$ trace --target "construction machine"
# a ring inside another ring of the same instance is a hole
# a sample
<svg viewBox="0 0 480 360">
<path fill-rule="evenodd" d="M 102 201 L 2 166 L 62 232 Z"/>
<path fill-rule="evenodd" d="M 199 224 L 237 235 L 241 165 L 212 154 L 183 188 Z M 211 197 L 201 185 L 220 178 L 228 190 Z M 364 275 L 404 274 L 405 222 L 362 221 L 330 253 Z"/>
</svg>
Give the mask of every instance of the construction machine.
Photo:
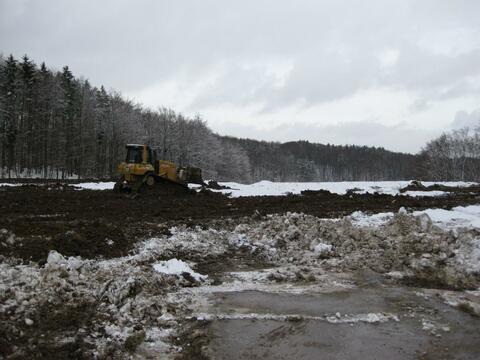
<svg viewBox="0 0 480 360">
<path fill-rule="evenodd" d="M 114 187 L 114 191 L 129 191 L 138 192 L 142 187 L 153 188 L 167 182 L 186 187 L 188 183 L 197 183 L 203 185 L 201 169 L 193 167 L 178 167 L 175 163 L 165 160 L 161 160 L 157 159 L 157 151 L 152 149 L 150 146 L 142 144 L 126 144 L 126 159 L 118 165 L 117 169 L 120 176 Z"/>
</svg>

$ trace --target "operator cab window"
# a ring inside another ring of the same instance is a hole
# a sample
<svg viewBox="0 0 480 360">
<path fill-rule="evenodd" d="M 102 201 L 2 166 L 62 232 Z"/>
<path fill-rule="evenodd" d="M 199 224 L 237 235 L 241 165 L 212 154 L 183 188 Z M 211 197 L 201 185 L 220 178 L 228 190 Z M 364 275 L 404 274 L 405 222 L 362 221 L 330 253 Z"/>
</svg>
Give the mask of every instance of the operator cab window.
<svg viewBox="0 0 480 360">
<path fill-rule="evenodd" d="M 142 149 L 136 148 L 128 148 L 127 151 L 127 155 L 126 162 L 129 163 L 141 163 L 142 161 Z"/>
</svg>

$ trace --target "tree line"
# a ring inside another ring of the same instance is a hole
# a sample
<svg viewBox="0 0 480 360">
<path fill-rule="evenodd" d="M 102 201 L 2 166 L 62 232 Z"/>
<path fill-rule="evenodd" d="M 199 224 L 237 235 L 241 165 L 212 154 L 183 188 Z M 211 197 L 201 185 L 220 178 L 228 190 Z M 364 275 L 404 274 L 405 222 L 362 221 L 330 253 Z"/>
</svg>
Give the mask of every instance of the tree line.
<svg viewBox="0 0 480 360">
<path fill-rule="evenodd" d="M 316 144 L 305 141 L 300 141 L 281 143 L 260 141 L 230 137 L 224 137 L 227 141 L 245 149 L 249 157 L 256 160 L 251 162 L 251 173 L 252 181 L 268 180 L 277 181 L 363 181 L 386 180 L 413 179 L 416 175 L 418 157 L 414 155 L 391 152 L 381 148 L 362 146 L 345 146 Z"/>
<path fill-rule="evenodd" d="M 180 165 L 190 165 L 202 168 L 207 178 L 222 178 L 249 181 L 249 160 L 243 149 L 230 144 L 226 144 L 207 127 L 205 122 L 199 117 L 190 119 L 169 109 L 163 108 L 153 111 L 124 98 L 115 91 L 107 92 L 103 86 L 99 88 L 92 86 L 88 80 L 75 78 L 67 65 L 60 71 L 50 70 L 43 62 L 39 67 L 25 55 L 20 61 L 11 56 L 0 59 L 0 177 L 36 177 L 64 179 L 73 177 L 88 178 L 110 178 L 115 175 L 117 164 L 125 158 L 125 143 L 146 143 L 159 149 L 164 158 L 175 162 Z"/>
<path fill-rule="evenodd" d="M 263 180 L 282 181 L 317 181 L 392 180 L 420 178 L 439 180 L 479 180 L 478 160 L 480 156 L 479 130 L 463 130 L 444 135 L 428 143 L 419 155 L 404 154 L 367 146 L 343 146 L 315 144 L 304 141 L 281 143 L 242 139 L 214 134 L 199 116 L 190 118 L 167 108 L 151 110 L 123 97 L 117 92 L 94 86 L 86 79 L 75 77 L 67 65 L 60 71 L 50 69 L 43 62 L 39 66 L 26 56 L 18 60 L 11 55 L 6 58 L 0 55 L 0 178 L 35 177 L 62 179 L 69 178 L 90 178 L 103 179 L 115 177 L 116 165 L 125 158 L 125 143 L 146 143 L 157 149 L 163 158 L 180 164 L 201 167 L 205 178 L 227 181 L 252 182 Z"/>
<path fill-rule="evenodd" d="M 438 181 L 471 181 L 480 182 L 480 120 L 479 118 L 478 126 L 472 129 L 467 127 L 442 134 L 441 136 L 428 142 L 421 152 L 420 156 L 423 172 L 426 178 Z"/>
</svg>

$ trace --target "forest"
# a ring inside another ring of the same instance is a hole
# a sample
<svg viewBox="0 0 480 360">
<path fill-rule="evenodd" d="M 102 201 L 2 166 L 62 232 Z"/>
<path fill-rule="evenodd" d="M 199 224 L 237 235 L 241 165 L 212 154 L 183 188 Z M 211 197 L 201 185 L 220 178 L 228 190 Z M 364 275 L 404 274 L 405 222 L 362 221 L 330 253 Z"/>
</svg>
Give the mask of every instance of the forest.
<svg viewBox="0 0 480 360">
<path fill-rule="evenodd" d="M 1 143 L 0 166 L 2 177 L 91 178 L 106 179 L 115 175 L 116 166 L 125 157 L 125 143 L 146 143 L 160 150 L 164 158 L 182 164 L 191 164 L 202 168 L 207 178 L 234 178 L 240 181 L 248 181 L 250 172 L 249 161 L 243 149 L 225 143 L 210 130 L 200 118 L 189 119 L 171 110 L 163 108 L 153 111 L 125 99 L 118 92 L 107 92 L 103 86 L 99 88 L 92 86 L 88 80 L 76 78 L 66 65 L 61 71 L 52 71 L 43 62 L 39 67 L 25 55 L 20 61 L 11 56 L 0 60 L 0 135 Z"/>
<path fill-rule="evenodd" d="M 38 65 L 26 55 L 18 60 L 11 55 L 0 59 L 0 178 L 36 177 L 60 179 L 75 178 L 108 179 L 115 177 L 116 166 L 125 157 L 125 143 L 146 143 L 159 150 L 162 157 L 182 165 L 202 167 L 204 178 L 248 183 L 262 180 L 283 181 L 330 181 L 423 179 L 446 180 L 479 180 L 480 131 L 466 129 L 442 136 L 429 142 L 419 155 L 392 152 L 382 148 L 315 144 L 304 141 L 281 143 L 243 139 L 215 134 L 201 117 L 189 118 L 171 109 L 163 108 L 152 110 L 126 99 L 118 92 L 94 86 L 86 79 L 75 77 L 66 65 L 61 71 L 51 69 L 44 63 Z"/>
<path fill-rule="evenodd" d="M 256 160 L 251 162 L 251 176 L 253 181 L 259 181 L 265 179 L 276 181 L 350 181 L 354 180 L 361 181 L 411 179 L 416 177 L 418 156 L 407 154 L 391 152 L 381 148 L 361 146 L 347 146 L 315 144 L 307 141 L 301 141 L 282 143 L 275 143 L 229 137 L 224 137 L 224 141 L 227 141 L 245 150 L 249 158 Z"/>
</svg>

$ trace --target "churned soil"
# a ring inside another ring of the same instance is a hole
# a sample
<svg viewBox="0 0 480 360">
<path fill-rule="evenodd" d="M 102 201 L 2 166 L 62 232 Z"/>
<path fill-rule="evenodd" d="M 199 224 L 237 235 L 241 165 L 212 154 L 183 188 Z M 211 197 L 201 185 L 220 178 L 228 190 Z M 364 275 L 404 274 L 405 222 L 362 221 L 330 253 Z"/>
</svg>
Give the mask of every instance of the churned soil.
<svg viewBox="0 0 480 360">
<path fill-rule="evenodd" d="M 341 217 L 356 211 L 375 212 L 397 211 L 402 207 L 410 209 L 442 208 L 447 209 L 462 205 L 477 204 L 480 200 L 480 191 L 479 187 L 457 189 L 444 197 L 423 197 L 395 196 L 379 194 L 356 194 L 352 192 L 345 195 L 333 194 L 327 191 L 305 191 L 300 195 L 247 197 L 233 198 L 205 189 L 197 192 L 174 185 L 154 191 L 144 190 L 135 196 L 109 191 L 79 190 L 68 184 L 41 184 L 37 184 L 9 187 L 0 187 L 0 235 L 11 240 L 0 245 L 0 255 L 17 257 L 27 261 L 44 262 L 50 250 L 56 250 L 66 256 L 81 256 L 85 258 L 103 257 L 110 258 L 126 255 L 138 240 L 169 233 L 170 227 L 178 225 L 209 227 L 233 225 L 244 217 L 278 213 L 295 212 L 308 214 L 323 218 Z"/>
</svg>

